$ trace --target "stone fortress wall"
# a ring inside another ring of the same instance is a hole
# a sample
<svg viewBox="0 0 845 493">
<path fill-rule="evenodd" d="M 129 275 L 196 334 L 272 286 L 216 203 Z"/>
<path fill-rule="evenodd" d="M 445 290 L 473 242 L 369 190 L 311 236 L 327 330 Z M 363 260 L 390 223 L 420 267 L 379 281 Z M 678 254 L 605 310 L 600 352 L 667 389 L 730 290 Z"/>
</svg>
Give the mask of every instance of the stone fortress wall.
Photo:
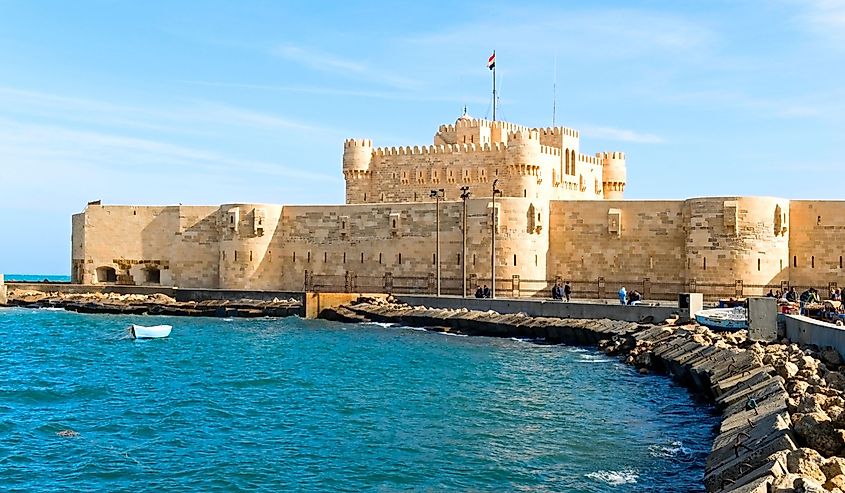
<svg viewBox="0 0 845 493">
<path fill-rule="evenodd" d="M 700 291 L 711 297 L 758 294 L 790 284 L 825 289 L 844 272 L 840 245 L 845 237 L 845 201 L 802 201 L 763 197 L 711 197 L 672 201 L 623 201 L 626 178 L 624 153 L 604 152 L 591 157 L 580 153 L 579 133 L 567 128 L 532 129 L 509 123 L 470 119 L 464 115 L 453 125 L 440 126 L 433 146 L 421 148 L 374 148 L 369 140 L 346 140 L 342 164 L 347 184 L 347 205 L 291 206 L 260 204 L 227 204 L 220 206 L 119 206 L 92 204 L 73 217 L 72 274 L 73 282 L 154 285 L 221 289 L 434 292 L 436 204 L 428 193 L 443 187 L 446 197 L 440 203 L 441 278 L 444 293 L 461 293 L 462 186 L 469 186 L 473 196 L 467 200 L 467 272 L 469 288 L 490 283 L 492 181 L 498 178 L 496 249 L 497 290 L 499 295 L 545 296 L 556 280 L 572 280 L 576 292 L 586 296 L 612 297 L 621 284 L 644 291 L 647 297 L 673 299 L 678 291 Z"/>
</svg>

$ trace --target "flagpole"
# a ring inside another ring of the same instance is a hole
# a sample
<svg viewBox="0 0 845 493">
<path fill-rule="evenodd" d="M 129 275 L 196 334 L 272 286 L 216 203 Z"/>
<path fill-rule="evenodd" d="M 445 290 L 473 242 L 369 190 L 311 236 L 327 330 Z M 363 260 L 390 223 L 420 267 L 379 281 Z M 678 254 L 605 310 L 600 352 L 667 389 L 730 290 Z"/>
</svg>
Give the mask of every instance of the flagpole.
<svg viewBox="0 0 845 493">
<path fill-rule="evenodd" d="M 493 52 L 494 61 L 493 68 L 493 105 L 492 120 L 496 122 L 496 74 L 495 53 L 495 49 Z"/>
<path fill-rule="evenodd" d="M 556 74 L 557 76 L 556 67 L 556 56 L 554 62 L 554 68 L 553 91 L 553 108 L 552 123 L 552 127 L 556 126 L 555 125 L 556 115 Z"/>
</svg>

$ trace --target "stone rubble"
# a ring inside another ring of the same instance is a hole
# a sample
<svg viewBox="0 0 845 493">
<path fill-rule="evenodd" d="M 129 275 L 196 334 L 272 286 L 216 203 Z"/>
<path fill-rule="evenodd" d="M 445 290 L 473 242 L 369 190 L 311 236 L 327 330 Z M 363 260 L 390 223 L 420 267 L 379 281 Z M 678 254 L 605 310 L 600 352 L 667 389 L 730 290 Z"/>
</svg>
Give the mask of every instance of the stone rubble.
<svg viewBox="0 0 845 493">
<path fill-rule="evenodd" d="M 447 332 L 496 337 L 542 338 L 551 343 L 594 345 L 607 354 L 618 357 L 644 373 L 652 372 L 666 374 L 713 401 L 722 414 L 722 422 L 706 462 L 704 484 L 708 492 L 756 493 L 787 492 L 845 493 L 845 378 L 842 356 L 830 348 L 803 347 L 783 341 L 767 344 L 750 341 L 746 332 L 718 333 L 702 326 L 673 319 L 660 324 L 597 320 L 530 317 L 522 313 L 513 314 L 429 308 L 401 304 L 390 298 L 383 300 L 362 298 L 350 304 L 322 310 L 320 318 L 346 322 L 389 322 Z"/>
<path fill-rule="evenodd" d="M 15 289 L 9 294 L 8 305 L 32 308 L 57 308 L 84 313 L 139 314 L 181 316 L 244 317 L 249 318 L 271 316 L 276 317 L 301 315 L 302 303 L 296 299 L 265 301 L 244 299 L 235 301 L 223 300 L 212 300 L 180 302 L 169 296 L 159 293 L 149 295 L 137 294 L 102 293 L 78 293 L 46 292 Z"/>
</svg>

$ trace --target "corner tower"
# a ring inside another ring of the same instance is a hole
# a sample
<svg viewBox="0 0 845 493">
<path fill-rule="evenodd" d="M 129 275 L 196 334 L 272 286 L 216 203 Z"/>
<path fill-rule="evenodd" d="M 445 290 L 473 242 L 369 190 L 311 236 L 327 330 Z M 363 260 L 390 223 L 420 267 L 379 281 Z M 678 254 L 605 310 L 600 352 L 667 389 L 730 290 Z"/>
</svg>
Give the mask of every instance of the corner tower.
<svg viewBox="0 0 845 493">
<path fill-rule="evenodd" d="M 535 129 L 521 129 L 507 134 L 507 168 L 510 179 L 504 181 L 502 188 L 505 196 L 536 198 L 541 159 L 541 148 L 539 132 Z"/>
<path fill-rule="evenodd" d="M 344 142 L 343 163 L 343 172 L 346 184 L 346 204 L 361 203 L 365 203 L 367 200 L 371 179 L 370 165 L 372 160 L 373 150 L 372 141 L 368 139 L 348 139 Z"/>
<path fill-rule="evenodd" d="M 602 164 L 602 186 L 604 199 L 609 200 L 622 200 L 626 183 L 626 162 L 624 153 L 616 151 L 610 152 L 597 153 L 596 157 L 600 159 Z"/>
</svg>

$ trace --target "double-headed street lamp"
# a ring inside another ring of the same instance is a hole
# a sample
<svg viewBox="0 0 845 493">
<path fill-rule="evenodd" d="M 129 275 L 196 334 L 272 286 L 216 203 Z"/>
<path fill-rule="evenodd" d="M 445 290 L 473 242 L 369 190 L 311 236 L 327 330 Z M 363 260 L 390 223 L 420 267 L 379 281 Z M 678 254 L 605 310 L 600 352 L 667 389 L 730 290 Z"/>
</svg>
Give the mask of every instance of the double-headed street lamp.
<svg viewBox="0 0 845 493">
<path fill-rule="evenodd" d="M 496 249 L 495 245 L 496 233 L 496 221 L 497 217 L 496 202 L 496 196 L 502 194 L 502 191 L 496 188 L 498 179 L 494 179 L 492 186 L 492 214 L 491 229 L 491 298 L 495 298 L 495 263 Z"/>
<path fill-rule="evenodd" d="M 462 264 L 462 293 L 463 297 L 467 297 L 467 283 L 466 260 L 466 250 L 467 228 L 467 200 L 471 194 L 469 186 L 464 186 L 460 188 L 461 192 L 460 198 L 463 200 L 462 223 L 462 252 L 461 256 Z"/>
<path fill-rule="evenodd" d="M 441 273 L 440 250 L 440 240 L 439 235 L 440 231 L 439 222 L 439 201 L 445 197 L 445 192 L 443 188 L 436 190 L 431 190 L 430 197 L 435 198 L 436 200 L 436 250 L 435 254 L 436 268 L 436 293 L 438 297 L 441 295 Z"/>
</svg>

